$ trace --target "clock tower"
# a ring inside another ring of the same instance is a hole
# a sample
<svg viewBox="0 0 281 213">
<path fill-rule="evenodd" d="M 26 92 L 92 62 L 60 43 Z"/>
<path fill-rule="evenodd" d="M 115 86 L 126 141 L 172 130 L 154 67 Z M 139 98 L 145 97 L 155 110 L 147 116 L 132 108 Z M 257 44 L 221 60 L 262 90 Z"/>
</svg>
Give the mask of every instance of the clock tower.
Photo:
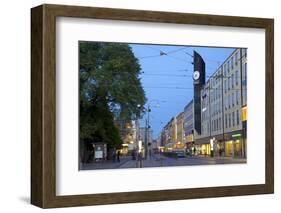
<svg viewBox="0 0 281 213">
<path fill-rule="evenodd" d="M 194 102 L 194 127 L 196 133 L 197 131 L 197 134 L 201 134 L 201 90 L 202 88 L 205 84 L 206 77 L 205 70 L 205 63 L 202 57 L 195 51 L 194 50 L 193 59 L 193 63 L 194 67 L 193 74 L 194 94 L 193 100 Z"/>
</svg>

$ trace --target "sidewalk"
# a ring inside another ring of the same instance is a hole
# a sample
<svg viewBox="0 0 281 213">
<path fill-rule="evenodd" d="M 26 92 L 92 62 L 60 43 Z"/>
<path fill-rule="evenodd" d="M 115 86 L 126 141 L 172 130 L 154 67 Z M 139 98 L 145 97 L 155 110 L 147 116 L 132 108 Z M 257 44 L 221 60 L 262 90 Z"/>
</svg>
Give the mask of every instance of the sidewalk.
<svg viewBox="0 0 281 213">
<path fill-rule="evenodd" d="M 121 156 L 120 158 L 120 162 L 115 161 L 114 163 L 112 160 L 108 160 L 99 162 L 85 163 L 81 166 L 80 170 L 85 170 L 108 169 L 114 169 L 119 168 L 124 164 L 129 161 L 131 161 L 132 157 L 130 156 Z"/>
<path fill-rule="evenodd" d="M 120 162 L 107 161 L 101 162 L 96 162 L 85 164 L 83 164 L 81 170 L 91 170 L 106 169 L 129 168 L 137 168 L 158 167 L 181 166 L 186 166 L 205 165 L 228 164 L 236 164 L 247 163 L 247 160 L 244 158 L 221 157 L 199 156 L 187 156 L 183 158 L 173 158 L 165 156 L 158 154 L 152 154 L 152 156 L 147 156 L 147 159 L 143 159 L 140 161 L 136 160 L 132 160 L 132 156 L 126 156 L 120 157 Z"/>
</svg>

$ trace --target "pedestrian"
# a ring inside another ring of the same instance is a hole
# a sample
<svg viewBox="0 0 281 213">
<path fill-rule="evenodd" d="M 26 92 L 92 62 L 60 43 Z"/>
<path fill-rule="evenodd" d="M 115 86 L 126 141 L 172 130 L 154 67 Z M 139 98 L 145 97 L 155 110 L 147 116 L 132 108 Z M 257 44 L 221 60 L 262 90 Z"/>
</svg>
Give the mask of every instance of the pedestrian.
<svg viewBox="0 0 281 213">
<path fill-rule="evenodd" d="M 195 146 L 193 151 L 195 152 L 193 153 L 195 157 L 196 153 L 196 149 Z"/>
<path fill-rule="evenodd" d="M 225 155 L 225 151 L 223 146 L 222 151 L 222 157 L 226 156 Z"/>
<path fill-rule="evenodd" d="M 118 150 L 117 153 L 117 161 L 120 162 L 120 150 Z"/>
</svg>

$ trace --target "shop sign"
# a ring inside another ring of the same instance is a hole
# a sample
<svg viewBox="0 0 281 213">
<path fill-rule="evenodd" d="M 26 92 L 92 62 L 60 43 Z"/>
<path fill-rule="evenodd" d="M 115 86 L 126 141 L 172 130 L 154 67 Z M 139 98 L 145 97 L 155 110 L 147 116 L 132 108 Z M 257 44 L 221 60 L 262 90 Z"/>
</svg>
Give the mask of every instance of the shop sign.
<svg viewBox="0 0 281 213">
<path fill-rule="evenodd" d="M 243 121 L 247 121 L 247 107 L 245 106 L 246 107 L 242 107 L 241 120 Z"/>
</svg>

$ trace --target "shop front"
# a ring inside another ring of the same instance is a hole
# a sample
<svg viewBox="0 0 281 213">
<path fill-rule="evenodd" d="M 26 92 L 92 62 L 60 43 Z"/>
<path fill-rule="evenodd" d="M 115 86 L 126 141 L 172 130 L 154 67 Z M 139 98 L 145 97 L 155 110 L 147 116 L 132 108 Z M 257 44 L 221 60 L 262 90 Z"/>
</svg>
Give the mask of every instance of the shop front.
<svg viewBox="0 0 281 213">
<path fill-rule="evenodd" d="M 193 153 L 194 151 L 196 155 L 209 156 L 211 155 L 211 147 L 210 140 L 211 138 L 209 137 L 205 137 L 207 138 L 201 138 L 196 140 L 194 144 L 194 148 Z"/>
<path fill-rule="evenodd" d="M 211 155 L 211 148 L 210 144 L 202 144 L 200 148 L 200 154 L 203 155 L 209 155 L 207 156 Z"/>
<path fill-rule="evenodd" d="M 230 132 L 232 133 L 225 134 L 225 156 L 228 157 L 243 157 L 243 143 L 245 143 L 245 141 L 243 138 L 243 136 L 242 131 L 236 131 L 234 132 Z"/>
<path fill-rule="evenodd" d="M 185 142 L 186 146 L 185 144 L 186 148 L 186 153 L 187 155 L 191 155 L 194 148 L 194 138 L 193 133 L 186 136 L 186 144 Z"/>
<path fill-rule="evenodd" d="M 217 134 L 219 135 L 215 135 L 208 137 L 197 139 L 195 143 L 196 144 L 195 148 L 196 147 L 198 154 L 206 156 L 216 157 L 223 156 L 223 152 L 225 147 L 224 139 L 222 134 Z"/>
</svg>

